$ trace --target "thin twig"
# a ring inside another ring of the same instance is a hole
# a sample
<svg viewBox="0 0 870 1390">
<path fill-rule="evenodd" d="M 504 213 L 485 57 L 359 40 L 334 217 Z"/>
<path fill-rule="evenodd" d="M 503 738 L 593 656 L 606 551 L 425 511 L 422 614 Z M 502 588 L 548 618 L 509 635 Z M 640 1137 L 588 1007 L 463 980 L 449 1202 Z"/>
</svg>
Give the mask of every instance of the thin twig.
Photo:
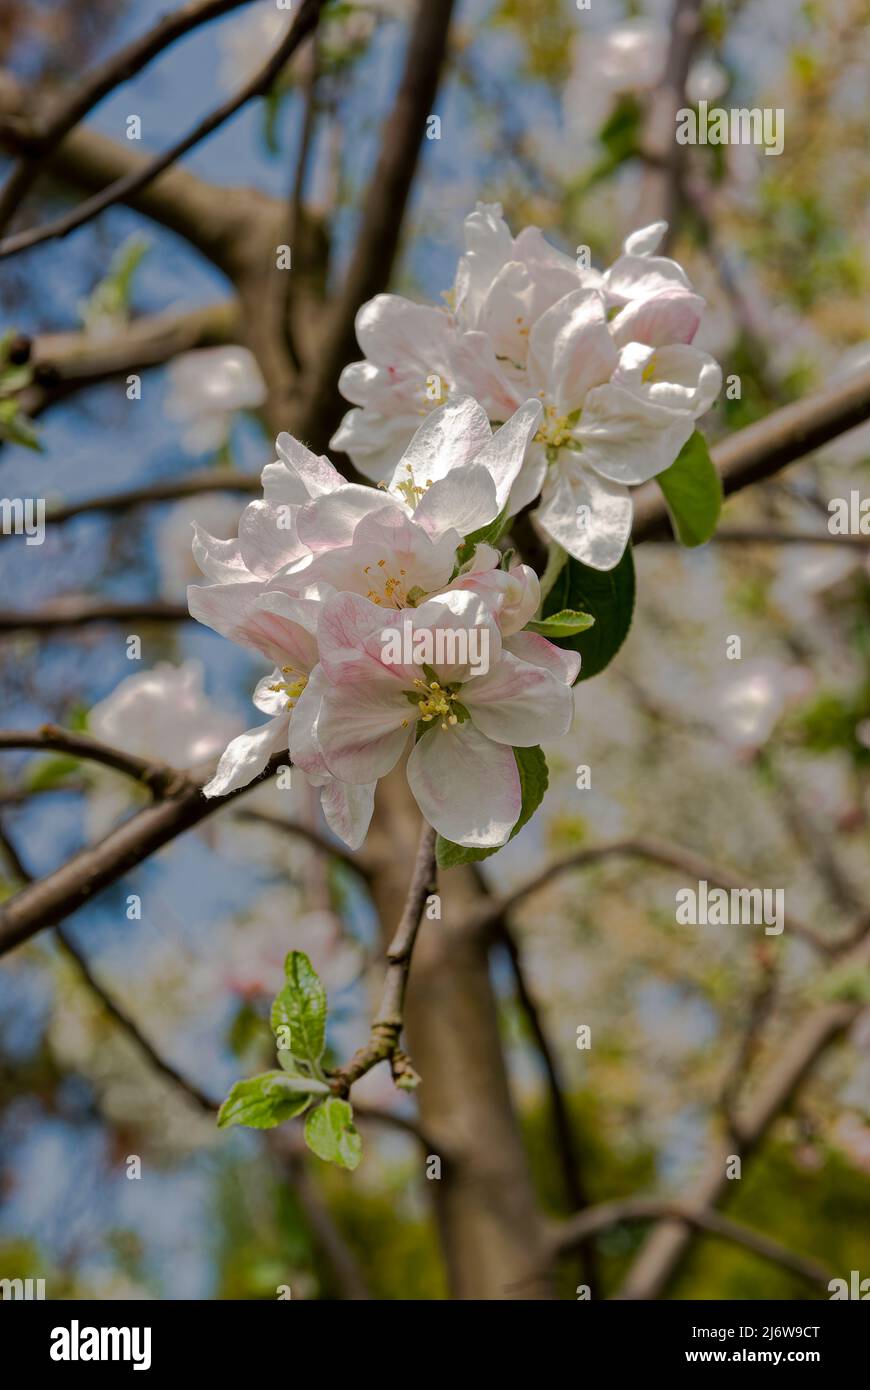
<svg viewBox="0 0 870 1390">
<path fill-rule="evenodd" d="M 172 795 L 192 785 L 187 774 L 162 763 L 148 760 L 106 744 L 85 734 L 48 724 L 35 731 L 0 730 L 0 750 L 25 749 L 56 752 L 102 764 L 133 778 L 146 786 L 156 796 Z"/>
<path fill-rule="evenodd" d="M 639 836 L 589 847 L 575 852 L 551 864 L 511 892 L 482 907 L 475 916 L 473 924 L 479 932 L 487 932 L 529 897 L 548 885 L 565 872 L 583 868 L 610 858 L 627 856 L 641 858 L 678 870 L 692 880 L 705 880 L 716 887 L 729 890 L 745 888 L 752 875 L 741 875 L 720 866 L 684 847 L 646 836 Z M 827 941 L 807 925 L 788 914 L 785 919 L 785 927 L 790 934 L 806 940 L 822 953 L 830 954 L 837 950 L 841 943 Z"/>
<path fill-rule="evenodd" d="M 814 1285 L 827 1288 L 831 1273 L 824 1264 L 811 1257 L 801 1255 L 775 1239 L 709 1209 L 671 1198 L 649 1197 L 632 1197 L 596 1205 L 579 1213 L 557 1227 L 552 1240 L 551 1253 L 554 1258 L 568 1253 L 590 1237 L 628 1222 L 664 1219 L 675 1220 L 695 1229 L 737 1245 L 797 1275 Z"/>
<path fill-rule="evenodd" d="M 304 0 L 290 29 L 266 64 L 231 98 L 222 103 L 179 141 L 140 169 L 132 171 L 60 218 L 46 224 L 12 236 L 0 242 L 0 260 L 47 241 L 65 236 L 116 203 L 125 201 L 152 181 L 219 127 L 252 99 L 266 93 L 300 44 L 316 25 L 324 0 Z"/>
<path fill-rule="evenodd" d="M 0 194 L 0 231 L 4 228 L 33 184 L 48 157 L 60 142 L 92 109 L 118 86 L 128 81 L 177 40 L 214 18 L 247 4 L 251 0 L 199 0 L 162 17 L 153 27 L 107 59 L 88 76 L 60 103 L 44 122 L 29 130 L 19 122 L 16 126 L 16 141 L 25 152 L 17 162 Z"/>
<path fill-rule="evenodd" d="M 435 830 L 424 822 L 422 827 L 412 875 L 400 921 L 386 954 L 387 966 L 379 1010 L 371 1028 L 371 1035 L 367 1044 L 357 1051 L 347 1064 L 335 1070 L 332 1076 L 333 1087 L 338 1095 L 347 1096 L 353 1084 L 381 1061 L 391 1059 L 396 1082 L 411 1074 L 410 1064 L 398 1047 L 404 1021 L 404 999 L 414 946 L 427 897 L 434 889 L 435 867 Z"/>
</svg>

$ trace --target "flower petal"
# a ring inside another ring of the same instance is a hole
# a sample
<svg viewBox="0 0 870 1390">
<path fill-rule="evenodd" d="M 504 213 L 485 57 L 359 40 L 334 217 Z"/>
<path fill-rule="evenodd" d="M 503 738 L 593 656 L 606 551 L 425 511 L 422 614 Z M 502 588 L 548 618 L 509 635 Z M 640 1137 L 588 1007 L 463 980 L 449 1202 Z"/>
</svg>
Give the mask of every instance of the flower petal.
<svg viewBox="0 0 870 1390">
<path fill-rule="evenodd" d="M 691 343 L 699 325 L 704 306 L 704 298 L 680 286 L 673 286 L 647 298 L 630 301 L 609 324 L 614 344 L 621 348 L 632 341 L 655 346 L 677 343 Z"/>
<path fill-rule="evenodd" d="M 528 448 L 539 426 L 543 410 L 540 400 L 529 399 L 498 429 L 475 457 L 475 465 L 485 467 L 495 482 L 498 511 L 503 509 L 522 468 Z"/>
<path fill-rule="evenodd" d="M 529 377 L 533 383 L 544 391 L 560 415 L 571 413 L 582 405 L 589 389 L 609 380 L 620 360 L 606 323 L 603 297 L 596 290 L 577 290 L 561 299 L 538 320 L 531 332 L 529 342 Z"/>
<path fill-rule="evenodd" d="M 472 462 L 476 454 L 491 438 L 491 431 L 486 413 L 477 401 L 468 395 L 433 410 L 421 424 L 396 467 L 390 486 L 392 490 L 410 479 L 418 486 L 423 487 L 447 475 L 451 470 Z"/>
<path fill-rule="evenodd" d="M 355 850 L 361 846 L 367 833 L 374 809 L 375 782 L 357 785 L 342 782 L 331 778 L 320 790 L 321 805 L 327 823 L 332 830 L 350 849 Z"/>
<path fill-rule="evenodd" d="M 518 747 L 535 746 L 544 738 L 561 736 L 569 731 L 573 715 L 573 698 L 570 690 L 548 670 L 539 665 L 531 665 L 507 652 L 502 652 L 501 660 L 485 674 L 468 681 L 462 687 L 460 696 L 476 727 L 494 741 Z"/>
<path fill-rule="evenodd" d="M 521 631 L 503 638 L 503 649 L 510 652 L 522 661 L 538 666 L 549 671 L 563 684 L 571 686 L 577 678 L 581 664 L 581 658 L 578 652 L 559 647 L 538 633 Z"/>
<path fill-rule="evenodd" d="M 215 775 L 203 789 L 203 794 L 208 798 L 224 795 L 231 791 L 248 785 L 265 769 L 272 755 L 286 749 L 290 715 L 288 710 L 263 725 L 245 732 L 232 741 L 221 756 Z"/>
<path fill-rule="evenodd" d="M 453 469 L 447 476 L 435 481 L 426 490 L 414 512 L 414 519 L 435 539 L 458 533 L 458 538 L 454 543 L 454 549 L 461 539 L 495 520 L 500 510 L 494 481 L 487 469 L 475 463 Z"/>
<path fill-rule="evenodd" d="M 512 748 L 494 743 L 467 722 L 444 732 L 438 727 L 421 737 L 409 757 L 407 771 L 409 785 L 424 817 L 441 834 L 455 843 L 475 847 L 493 847 L 505 843 L 521 813 L 522 799 L 519 775 Z"/>
<path fill-rule="evenodd" d="M 599 476 L 590 469 L 572 462 L 557 471 L 545 487 L 536 518 L 547 534 L 576 559 L 594 569 L 605 571 L 613 568 L 623 556 L 631 532 L 633 508 L 628 488 Z"/>
</svg>

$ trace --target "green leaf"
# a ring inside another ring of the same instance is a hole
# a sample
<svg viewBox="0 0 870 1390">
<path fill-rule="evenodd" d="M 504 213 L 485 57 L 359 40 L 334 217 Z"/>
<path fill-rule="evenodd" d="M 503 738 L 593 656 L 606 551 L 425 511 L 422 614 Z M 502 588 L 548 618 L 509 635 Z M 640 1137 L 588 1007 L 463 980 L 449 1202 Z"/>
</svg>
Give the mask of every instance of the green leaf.
<svg viewBox="0 0 870 1390">
<path fill-rule="evenodd" d="M 291 951 L 285 961 L 286 984 L 273 1003 L 271 1013 L 271 1029 L 277 1034 L 281 1027 L 289 1028 L 290 1043 L 289 1050 L 294 1057 L 317 1064 L 324 1051 L 327 1008 L 326 991 L 304 952 Z"/>
<path fill-rule="evenodd" d="M 311 1102 L 311 1082 L 305 1078 L 304 1085 L 280 1071 L 271 1071 L 235 1084 L 220 1108 L 217 1121 L 218 1127 L 223 1128 L 238 1124 L 259 1129 L 271 1128 L 303 1112 Z"/>
<path fill-rule="evenodd" d="M 0 401 L 0 439 L 41 452 L 43 446 L 28 417 L 22 412 L 16 399 L 10 398 Z"/>
<path fill-rule="evenodd" d="M 721 510 L 723 493 L 721 479 L 710 457 L 706 442 L 702 434 L 696 430 L 671 466 L 655 478 L 667 503 L 676 537 L 684 546 L 693 547 L 703 544 L 714 534 Z"/>
<path fill-rule="evenodd" d="M 309 1071 L 304 1069 L 306 1064 L 302 1063 L 287 1050 L 278 1048 L 278 1057 L 279 1065 L 284 1073 L 294 1081 L 300 1083 L 295 1089 L 309 1092 L 313 1095 L 328 1095 L 331 1089 L 327 1083 L 311 1075 Z"/>
<path fill-rule="evenodd" d="M 540 747 L 513 748 L 520 777 L 522 800 L 521 813 L 509 836 L 510 841 L 529 820 L 542 801 L 548 785 L 548 771 L 545 757 Z M 497 853 L 501 846 L 489 848 L 474 848 L 457 845 L 438 834 L 436 842 L 436 853 L 438 866 L 443 869 L 479 861 Z"/>
<path fill-rule="evenodd" d="M 308 1113 L 305 1124 L 305 1142 L 316 1155 L 325 1161 L 332 1162 L 351 1171 L 357 1167 L 361 1159 L 362 1147 L 361 1138 L 354 1124 L 352 1107 L 347 1101 L 332 1097 Z"/>
<path fill-rule="evenodd" d="M 564 609 L 543 619 L 529 622 L 525 630 L 534 632 L 544 636 L 551 640 L 575 635 L 593 626 L 595 619 L 591 614 Z"/>
<path fill-rule="evenodd" d="M 457 551 L 457 564 L 460 568 L 471 559 L 477 546 L 481 544 L 495 545 L 504 532 L 508 521 L 506 506 L 493 521 L 475 531 L 467 536 Z"/>
<path fill-rule="evenodd" d="M 544 618 L 557 616 L 565 610 L 587 613 L 594 618 L 594 627 L 571 637 L 555 639 L 558 646 L 580 652 L 582 660 L 579 681 L 588 679 L 605 669 L 622 645 L 631 626 L 635 597 L 635 578 L 632 552 L 629 546 L 617 566 L 610 571 L 598 571 L 584 565 L 570 556 L 558 575 L 544 603 Z"/>
</svg>

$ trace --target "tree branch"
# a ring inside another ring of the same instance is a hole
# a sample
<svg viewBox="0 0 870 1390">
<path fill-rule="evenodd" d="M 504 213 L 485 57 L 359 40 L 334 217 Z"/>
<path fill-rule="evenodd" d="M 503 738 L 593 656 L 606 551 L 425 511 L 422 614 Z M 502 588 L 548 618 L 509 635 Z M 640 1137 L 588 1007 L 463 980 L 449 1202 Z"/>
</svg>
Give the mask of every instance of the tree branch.
<svg viewBox="0 0 870 1390">
<path fill-rule="evenodd" d="M 23 749 L 58 752 L 100 763 L 133 778 L 144 785 L 157 797 L 175 794 L 193 785 L 186 774 L 159 762 L 153 762 L 105 744 L 87 735 L 47 724 L 36 731 L 0 731 L 0 750 Z"/>
<path fill-rule="evenodd" d="M 845 1032 L 862 1011 L 864 1004 L 837 1001 L 816 1006 L 794 1027 L 773 1062 L 735 1117 L 727 1142 L 714 1153 L 685 1200 L 692 1210 L 711 1208 L 731 1185 L 726 1175 L 728 1158 L 734 1153 L 746 1158 L 761 1143 L 775 1117 L 783 1110 L 825 1049 Z M 690 1232 L 684 1218 L 676 1222 L 667 1218 L 650 1236 L 628 1272 L 618 1296 L 633 1299 L 655 1299 L 661 1295 L 684 1258 L 690 1243 Z M 870 961 L 870 931 L 865 931 L 859 943 L 837 955 L 838 965 L 846 969 L 866 967 Z"/>
<path fill-rule="evenodd" d="M 556 1258 L 570 1252 L 592 1236 L 627 1222 L 663 1219 L 678 1220 L 687 1226 L 730 1242 L 780 1266 L 817 1286 L 827 1288 L 831 1275 L 826 1266 L 813 1258 L 798 1254 L 775 1239 L 709 1209 L 673 1199 L 653 1197 L 634 1197 L 600 1204 L 579 1213 L 557 1227 L 552 1238 L 551 1255 Z"/>
<path fill-rule="evenodd" d="M 404 1023 L 404 1001 L 413 950 L 427 897 L 434 890 L 435 870 L 435 830 L 423 822 L 413 872 L 401 918 L 386 954 L 388 962 L 379 1009 L 371 1030 L 371 1036 L 367 1044 L 356 1052 L 347 1064 L 332 1073 L 333 1086 L 338 1095 L 347 1096 L 353 1084 L 380 1062 L 387 1059 L 391 1060 L 394 1078 L 398 1083 L 403 1075 L 411 1077 L 411 1069 L 407 1059 L 397 1048 Z"/>
<path fill-rule="evenodd" d="M 870 368 L 806 397 L 803 401 L 788 405 L 716 444 L 710 452 L 721 476 L 726 496 L 769 477 L 791 462 L 806 455 L 870 418 Z M 662 494 L 653 481 L 635 492 L 633 539 L 635 543 L 671 534 L 668 515 Z"/>
<path fill-rule="evenodd" d="M 326 447 L 344 409 L 337 387 L 340 370 L 356 356 L 355 317 L 362 305 L 387 287 L 398 247 L 404 215 L 417 164 L 427 119 L 432 110 L 446 53 L 454 0 L 419 0 L 398 95 L 385 129 L 380 154 L 367 193 L 351 261 L 318 354 L 316 370 L 310 383 L 304 381 L 298 418 L 293 430 L 316 451 Z"/>
<path fill-rule="evenodd" d="M 0 955 L 33 936 L 47 926 L 54 925 L 92 899 L 106 887 L 183 832 L 197 825 L 225 806 L 271 777 L 289 761 L 284 754 L 273 758 L 262 774 L 247 787 L 207 800 L 198 786 L 191 786 L 149 806 L 131 817 L 94 846 L 87 847 L 51 873 L 28 886 L 0 906 Z"/>
<path fill-rule="evenodd" d="M 304 0 L 292 26 L 269 60 L 235 95 L 219 105 L 184 137 L 160 155 L 143 163 L 68 213 L 44 225 L 11 236 L 0 242 L 0 260 L 49 240 L 65 236 L 116 203 L 127 202 L 254 98 L 265 94 L 303 40 L 316 26 L 324 0 Z"/>
<path fill-rule="evenodd" d="M 102 622 L 133 624 L 137 623 L 186 621 L 191 618 L 186 605 L 162 601 L 117 602 L 85 599 L 64 596 L 32 613 L 9 611 L 0 614 L 0 634 L 29 630 L 48 632 Z"/>
<path fill-rule="evenodd" d="M 695 881 L 706 880 L 713 885 L 727 890 L 745 888 L 753 875 L 741 875 L 715 864 L 686 848 L 650 837 L 641 836 L 606 843 L 580 850 L 552 863 L 510 893 L 483 906 L 476 915 L 472 924 L 479 932 L 487 933 L 523 902 L 567 871 L 583 868 L 610 858 L 626 856 L 642 858 L 679 871 Z M 807 925 L 790 915 L 785 917 L 785 925 L 790 934 L 806 940 L 821 952 L 830 955 L 838 949 L 838 943 L 827 941 Z"/>
<path fill-rule="evenodd" d="M 128 81 L 177 40 L 214 18 L 246 4 L 251 0 L 198 0 L 162 17 L 152 28 L 109 57 L 78 85 L 70 97 L 56 104 L 46 120 L 28 128 L 23 122 L 12 123 L 11 130 L 17 143 L 27 151 L 17 162 L 0 194 L 0 231 L 4 228 L 33 184 L 48 157 L 64 137 L 100 102 L 117 87 Z M 0 122 L 0 143 L 4 137 Z"/>
</svg>

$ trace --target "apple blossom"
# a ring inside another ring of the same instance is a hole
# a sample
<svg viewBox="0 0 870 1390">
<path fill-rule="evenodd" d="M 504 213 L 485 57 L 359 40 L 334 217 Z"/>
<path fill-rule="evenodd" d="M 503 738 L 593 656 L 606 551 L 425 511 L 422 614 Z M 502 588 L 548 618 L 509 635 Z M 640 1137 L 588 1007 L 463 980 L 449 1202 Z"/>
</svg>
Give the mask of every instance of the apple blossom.
<svg viewBox="0 0 870 1390">
<path fill-rule="evenodd" d="M 223 346 L 182 353 L 172 359 L 167 369 L 169 388 L 165 408 L 167 417 L 183 425 L 182 442 L 188 453 L 200 454 L 221 448 L 227 441 L 233 414 L 239 410 L 256 408 L 265 400 L 266 388 L 256 359 L 248 349 L 240 346 Z"/>
<path fill-rule="evenodd" d="M 320 662 L 299 699 L 290 732 L 291 756 L 302 768 L 326 766 L 342 783 L 369 784 L 388 774 L 413 740 L 407 767 L 408 783 L 425 818 L 446 838 L 465 846 L 496 847 L 506 842 L 522 811 L 521 783 L 513 749 L 538 745 L 543 733 L 559 735 L 568 731 L 573 713 L 572 685 L 581 659 L 530 633 L 502 639 L 496 620 L 478 594 L 457 589 L 427 601 L 416 609 L 388 610 L 357 594 L 340 593 L 325 601 L 317 627 Z M 388 636 L 404 623 L 411 625 L 415 647 L 419 638 L 428 639 L 429 650 L 440 651 L 439 636 L 465 637 L 456 659 L 387 661 Z M 477 675 L 467 656 L 472 628 L 489 652 L 486 673 Z"/>
<path fill-rule="evenodd" d="M 625 550 L 632 524 L 631 488 L 667 470 L 691 436 L 697 419 L 711 407 L 722 382 L 716 361 L 691 346 L 704 306 L 678 262 L 656 253 L 667 226 L 661 221 L 628 236 L 622 254 L 604 274 L 581 266 L 549 245 L 535 227 L 513 239 L 497 205 L 480 205 L 466 220 L 466 254 L 460 259 L 449 310 L 414 305 L 396 296 L 380 296 L 362 309 L 357 323 L 361 346 L 378 357 L 346 368 L 340 388 L 358 407 L 347 414 L 332 443 L 348 452 L 362 472 L 395 490 L 400 483 L 398 456 L 417 413 L 433 405 L 422 384 L 436 379 L 439 401 L 463 391 L 479 402 L 493 423 L 509 419 L 531 399 L 540 401 L 544 413 L 521 470 L 513 476 L 506 508 L 509 517 L 541 495 L 538 519 L 545 532 L 578 560 L 601 571 L 615 567 Z"/>
</svg>

